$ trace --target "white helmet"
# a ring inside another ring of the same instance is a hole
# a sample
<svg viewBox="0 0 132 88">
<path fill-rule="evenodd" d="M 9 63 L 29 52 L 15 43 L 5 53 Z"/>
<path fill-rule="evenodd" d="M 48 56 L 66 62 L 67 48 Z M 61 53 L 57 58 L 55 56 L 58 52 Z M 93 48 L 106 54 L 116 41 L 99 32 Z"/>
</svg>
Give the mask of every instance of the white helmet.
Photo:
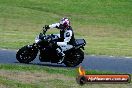
<svg viewBox="0 0 132 88">
<path fill-rule="evenodd" d="M 68 18 L 62 18 L 60 21 L 60 23 L 64 28 L 68 28 L 66 27 L 70 26 L 70 22 Z"/>
</svg>

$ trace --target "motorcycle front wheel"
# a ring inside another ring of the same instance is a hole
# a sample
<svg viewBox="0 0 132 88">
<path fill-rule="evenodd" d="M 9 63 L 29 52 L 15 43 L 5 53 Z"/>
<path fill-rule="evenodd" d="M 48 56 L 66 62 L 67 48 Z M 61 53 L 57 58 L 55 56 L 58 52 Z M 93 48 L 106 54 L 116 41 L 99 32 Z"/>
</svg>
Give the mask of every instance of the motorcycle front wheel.
<svg viewBox="0 0 132 88">
<path fill-rule="evenodd" d="M 25 46 L 20 49 L 18 51 L 16 55 L 16 59 L 21 63 L 27 63 L 27 64 L 35 59 L 37 55 L 38 51 L 36 48 L 30 48 L 27 46 Z"/>
</svg>

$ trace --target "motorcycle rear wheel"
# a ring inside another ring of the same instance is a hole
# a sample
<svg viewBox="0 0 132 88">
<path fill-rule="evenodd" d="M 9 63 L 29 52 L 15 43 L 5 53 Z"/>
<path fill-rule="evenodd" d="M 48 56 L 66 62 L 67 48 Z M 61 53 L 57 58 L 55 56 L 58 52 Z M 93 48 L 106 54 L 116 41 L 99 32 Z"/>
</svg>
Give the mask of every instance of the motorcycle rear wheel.
<svg viewBox="0 0 132 88">
<path fill-rule="evenodd" d="M 84 53 L 81 49 L 77 49 L 79 50 L 76 50 L 70 53 L 71 54 L 67 56 L 64 62 L 64 64 L 68 67 L 74 67 L 80 64 L 80 62 L 81 64 L 84 58 Z"/>
<path fill-rule="evenodd" d="M 38 50 L 34 48 L 30 48 L 26 46 L 25 46 L 20 49 L 19 50 L 16 55 L 16 59 L 21 63 L 26 63 L 27 64 L 35 59 L 37 55 L 38 51 Z"/>
</svg>

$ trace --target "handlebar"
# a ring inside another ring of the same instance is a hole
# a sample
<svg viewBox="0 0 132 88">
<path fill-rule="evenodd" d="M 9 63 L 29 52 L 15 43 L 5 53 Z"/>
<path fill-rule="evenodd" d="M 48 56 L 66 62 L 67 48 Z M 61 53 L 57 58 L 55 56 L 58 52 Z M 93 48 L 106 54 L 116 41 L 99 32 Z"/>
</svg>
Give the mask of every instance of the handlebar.
<svg viewBox="0 0 132 88">
<path fill-rule="evenodd" d="M 47 28 L 46 30 L 44 26 L 42 30 L 44 35 L 46 34 L 47 30 Z"/>
</svg>

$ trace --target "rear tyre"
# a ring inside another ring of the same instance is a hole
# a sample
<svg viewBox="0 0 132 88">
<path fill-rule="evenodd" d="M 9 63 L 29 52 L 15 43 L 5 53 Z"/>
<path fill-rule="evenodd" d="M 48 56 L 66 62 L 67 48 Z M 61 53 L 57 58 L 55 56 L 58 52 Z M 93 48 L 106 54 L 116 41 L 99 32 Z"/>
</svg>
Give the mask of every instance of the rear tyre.
<svg viewBox="0 0 132 88">
<path fill-rule="evenodd" d="M 35 59 L 37 55 L 38 51 L 36 48 L 31 48 L 30 46 L 30 48 L 27 46 L 25 46 L 20 49 L 19 50 L 16 55 L 16 59 L 21 63 L 27 63 L 27 64 Z"/>
<path fill-rule="evenodd" d="M 77 50 L 70 52 L 69 55 L 67 55 L 65 60 L 64 63 L 67 67 L 74 67 L 80 64 L 80 62 L 81 64 L 84 58 L 84 53 L 81 49 L 77 49 Z"/>
</svg>

